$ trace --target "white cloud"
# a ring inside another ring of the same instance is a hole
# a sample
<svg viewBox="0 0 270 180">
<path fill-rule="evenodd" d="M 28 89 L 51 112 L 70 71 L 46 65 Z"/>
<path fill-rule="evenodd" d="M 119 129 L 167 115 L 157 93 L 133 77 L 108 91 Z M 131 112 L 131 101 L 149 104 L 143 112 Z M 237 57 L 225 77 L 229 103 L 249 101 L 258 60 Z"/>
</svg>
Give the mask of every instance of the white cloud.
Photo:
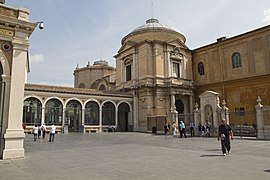
<svg viewBox="0 0 270 180">
<path fill-rule="evenodd" d="M 267 9 L 269 10 L 265 10 L 264 13 L 263 11 L 264 17 L 261 21 L 266 24 L 270 24 L 270 9 Z"/>
<path fill-rule="evenodd" d="M 45 58 L 43 54 L 33 54 L 35 55 L 31 55 L 30 58 L 30 63 L 37 63 L 41 62 L 45 60 Z"/>
</svg>

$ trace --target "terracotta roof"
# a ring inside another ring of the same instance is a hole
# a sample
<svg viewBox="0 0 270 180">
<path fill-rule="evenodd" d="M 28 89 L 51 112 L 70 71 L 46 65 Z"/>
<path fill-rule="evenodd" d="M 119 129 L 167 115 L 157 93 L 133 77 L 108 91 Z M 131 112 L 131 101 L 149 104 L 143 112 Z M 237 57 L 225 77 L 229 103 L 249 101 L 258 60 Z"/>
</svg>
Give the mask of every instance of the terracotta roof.
<svg viewBox="0 0 270 180">
<path fill-rule="evenodd" d="M 132 95 L 130 94 L 119 92 L 103 92 L 95 89 L 77 88 L 68 87 L 58 86 L 47 85 L 35 84 L 31 84 L 27 83 L 26 85 L 25 83 L 25 90 L 27 91 L 31 91 L 50 92 L 62 93 L 73 94 L 77 94 L 94 95 L 107 96 L 132 97 Z"/>
</svg>

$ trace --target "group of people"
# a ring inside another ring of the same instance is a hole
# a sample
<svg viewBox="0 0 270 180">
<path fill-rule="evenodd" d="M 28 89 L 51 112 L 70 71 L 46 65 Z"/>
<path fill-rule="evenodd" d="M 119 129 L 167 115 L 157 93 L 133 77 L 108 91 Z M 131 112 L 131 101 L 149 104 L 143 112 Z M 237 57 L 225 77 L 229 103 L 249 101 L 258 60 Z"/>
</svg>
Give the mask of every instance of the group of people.
<svg viewBox="0 0 270 180">
<path fill-rule="evenodd" d="M 220 125 L 219 125 L 218 129 L 218 133 L 217 137 L 218 141 L 221 140 L 221 143 L 222 155 L 225 156 L 228 154 L 230 154 L 231 148 L 230 139 L 233 140 L 234 136 L 233 137 L 233 132 L 229 124 L 227 124 L 225 119 L 221 119 Z M 210 125 L 207 121 L 203 126 L 200 124 L 198 125 L 198 129 L 200 133 L 201 136 L 208 137 L 210 136 Z M 178 129 L 179 127 L 180 138 L 185 137 L 186 139 L 186 127 L 184 122 L 182 121 L 180 121 L 179 125 Z M 171 125 L 170 126 L 170 123 L 164 125 L 164 131 L 166 137 L 170 132 Z M 175 121 L 172 126 L 172 131 L 173 137 L 177 137 L 177 127 Z M 192 121 L 190 124 L 190 130 L 191 136 L 194 136 L 194 125 Z"/>
<path fill-rule="evenodd" d="M 187 137 L 186 132 L 186 126 L 184 122 L 182 121 L 180 121 L 178 128 L 179 129 L 180 137 L 180 138 L 185 137 L 185 138 Z M 164 131 L 166 137 L 169 133 L 170 134 L 171 127 L 170 123 L 164 125 Z M 174 122 L 172 126 L 172 133 L 173 137 L 177 137 L 177 126 L 175 122 Z M 191 136 L 194 136 L 195 132 L 194 134 L 194 124 L 192 121 L 190 124 L 190 132 Z"/>
<path fill-rule="evenodd" d="M 199 123 L 198 128 L 198 130 L 200 134 L 200 136 L 205 137 L 210 137 L 211 124 L 208 122 L 207 122 L 203 125 L 200 124 L 202 123 Z"/>
<path fill-rule="evenodd" d="M 40 138 L 42 132 L 42 138 L 45 139 L 45 135 L 46 135 L 47 128 L 45 124 L 41 125 L 43 126 L 39 126 L 35 125 L 33 129 L 34 139 L 35 142 L 37 139 L 38 138 Z M 56 129 L 56 127 L 53 123 L 50 127 L 49 143 L 50 142 L 54 142 L 54 138 Z"/>
</svg>

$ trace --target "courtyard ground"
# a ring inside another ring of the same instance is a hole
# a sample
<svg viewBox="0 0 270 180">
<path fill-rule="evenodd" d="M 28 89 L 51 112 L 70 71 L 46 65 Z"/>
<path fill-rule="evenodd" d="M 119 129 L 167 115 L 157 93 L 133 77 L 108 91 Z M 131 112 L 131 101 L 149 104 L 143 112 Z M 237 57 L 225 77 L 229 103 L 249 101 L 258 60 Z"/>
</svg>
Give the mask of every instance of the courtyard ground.
<svg viewBox="0 0 270 180">
<path fill-rule="evenodd" d="M 35 143 L 33 140 L 33 135 L 26 135 L 25 140 L 25 158 L 21 159 L 7 160 L 0 160 L 0 180 L 28 180 L 63 179 L 67 180 L 71 179 L 112 180 L 130 179 L 150 180 L 179 179 L 193 180 L 215 179 L 224 180 L 232 179 L 255 180 L 270 180 L 270 141 L 263 141 L 251 139 L 243 139 L 237 138 L 232 141 L 232 153 L 223 158 L 220 148 L 220 142 L 215 138 L 190 137 L 181 139 L 170 136 L 156 135 L 144 133 L 93 133 L 89 134 L 75 133 L 69 133 L 67 134 L 57 134 L 53 143 L 48 142 L 48 139 L 38 139 Z"/>
</svg>

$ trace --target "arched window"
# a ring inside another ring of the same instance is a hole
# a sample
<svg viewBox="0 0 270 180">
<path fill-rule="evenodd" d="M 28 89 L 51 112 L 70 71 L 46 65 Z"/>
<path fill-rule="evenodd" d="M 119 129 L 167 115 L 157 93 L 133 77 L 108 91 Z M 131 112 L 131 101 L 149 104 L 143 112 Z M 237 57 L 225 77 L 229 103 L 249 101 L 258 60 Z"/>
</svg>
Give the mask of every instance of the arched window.
<svg viewBox="0 0 270 180">
<path fill-rule="evenodd" d="M 91 101 L 87 103 L 85 107 L 85 112 L 84 110 L 85 114 L 85 125 L 99 125 L 99 106 L 96 102 L 92 101 Z"/>
<path fill-rule="evenodd" d="M 83 125 L 82 124 L 82 119 L 81 121 L 82 115 L 82 109 L 81 105 L 78 101 L 74 100 L 72 100 L 67 103 L 65 114 L 66 112 L 65 120 L 65 124 L 68 124 L 69 130 L 70 131 L 79 131 L 79 126 Z"/>
<path fill-rule="evenodd" d="M 46 103 L 45 108 L 45 123 L 48 124 L 54 123 L 56 125 L 60 125 L 62 124 L 63 106 L 60 100 L 56 99 L 51 99 Z"/>
<path fill-rule="evenodd" d="M 104 91 L 106 90 L 106 88 L 104 84 L 102 84 L 101 86 L 100 84 L 99 90 Z"/>
<path fill-rule="evenodd" d="M 236 52 L 232 54 L 232 63 L 233 69 L 242 67 L 241 60 L 241 56 L 239 52 Z"/>
<path fill-rule="evenodd" d="M 198 65 L 198 75 L 200 76 L 204 75 L 204 65 L 201 61 Z"/>
<path fill-rule="evenodd" d="M 24 100 L 23 113 L 23 123 L 26 125 L 41 125 L 42 107 L 42 105 L 39 99 L 32 97 L 31 97 Z"/>
<path fill-rule="evenodd" d="M 115 125 L 115 108 L 114 104 L 110 102 L 106 102 L 103 106 L 102 111 L 102 124 L 105 125 Z"/>
</svg>

